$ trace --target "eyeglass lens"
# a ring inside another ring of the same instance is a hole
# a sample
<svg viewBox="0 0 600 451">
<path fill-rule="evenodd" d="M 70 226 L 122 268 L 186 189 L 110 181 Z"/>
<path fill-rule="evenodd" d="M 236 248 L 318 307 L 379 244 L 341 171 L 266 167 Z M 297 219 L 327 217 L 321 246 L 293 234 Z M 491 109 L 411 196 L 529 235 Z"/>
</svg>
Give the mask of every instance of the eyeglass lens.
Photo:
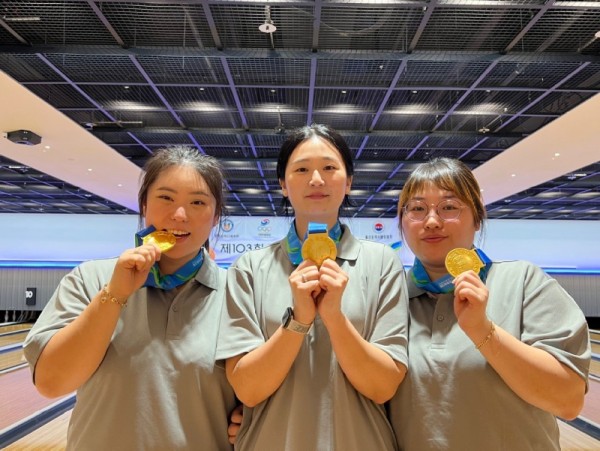
<svg viewBox="0 0 600 451">
<path fill-rule="evenodd" d="M 405 213 L 410 220 L 415 221 L 423 221 L 428 216 L 430 208 L 434 208 L 438 216 L 443 220 L 451 220 L 456 219 L 459 217 L 461 210 L 461 205 L 458 201 L 449 199 L 439 202 L 436 207 L 431 207 L 424 202 L 419 200 L 414 200 L 407 203 L 405 207 Z"/>
</svg>

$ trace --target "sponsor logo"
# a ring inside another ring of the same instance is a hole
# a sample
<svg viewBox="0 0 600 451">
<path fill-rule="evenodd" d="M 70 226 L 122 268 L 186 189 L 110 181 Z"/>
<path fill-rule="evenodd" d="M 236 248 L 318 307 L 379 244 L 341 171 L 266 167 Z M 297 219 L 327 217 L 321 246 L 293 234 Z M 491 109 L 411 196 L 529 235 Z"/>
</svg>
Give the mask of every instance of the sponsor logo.
<svg viewBox="0 0 600 451">
<path fill-rule="evenodd" d="M 271 229 L 270 223 L 270 219 L 268 218 L 263 218 L 260 222 L 259 226 L 257 228 L 258 234 L 262 236 L 270 236 L 272 228 Z"/>
<path fill-rule="evenodd" d="M 230 232 L 234 227 L 234 222 L 228 219 L 223 219 L 220 223 L 220 227 L 222 231 L 226 232 Z"/>
<path fill-rule="evenodd" d="M 374 231 L 379 233 L 383 231 L 384 229 L 384 224 L 379 222 L 375 222 L 373 226 Z"/>
</svg>

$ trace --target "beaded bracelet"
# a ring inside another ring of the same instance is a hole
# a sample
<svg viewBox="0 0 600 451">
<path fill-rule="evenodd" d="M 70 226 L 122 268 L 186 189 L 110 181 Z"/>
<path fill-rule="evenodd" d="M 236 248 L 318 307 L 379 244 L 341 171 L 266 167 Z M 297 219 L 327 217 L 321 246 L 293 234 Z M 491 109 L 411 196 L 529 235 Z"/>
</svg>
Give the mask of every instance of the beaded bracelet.
<svg viewBox="0 0 600 451">
<path fill-rule="evenodd" d="M 121 301 L 109 292 L 107 288 L 107 284 L 105 284 L 102 288 L 101 292 L 101 296 L 100 300 L 102 304 L 106 303 L 108 301 L 119 305 L 124 308 L 127 304 L 128 299 Z"/>
<path fill-rule="evenodd" d="M 487 336 L 483 339 L 483 341 L 476 346 L 477 351 L 478 350 L 487 343 L 489 342 L 492 337 L 495 331 L 495 325 L 493 321 L 491 323 L 491 327 L 490 331 Z"/>
</svg>

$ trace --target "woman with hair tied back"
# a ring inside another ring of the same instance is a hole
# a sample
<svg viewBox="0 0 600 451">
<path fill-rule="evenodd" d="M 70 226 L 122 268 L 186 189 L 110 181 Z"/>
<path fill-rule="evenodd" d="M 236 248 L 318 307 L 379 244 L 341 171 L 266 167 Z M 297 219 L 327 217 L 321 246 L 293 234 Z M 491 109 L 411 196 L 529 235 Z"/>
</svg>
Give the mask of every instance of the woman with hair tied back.
<svg viewBox="0 0 600 451">
<path fill-rule="evenodd" d="M 235 396 L 226 379 L 224 367 L 215 365 L 215 355 L 221 312 L 224 301 L 225 273 L 208 256 L 208 237 L 224 210 L 223 177 L 220 166 L 214 158 L 200 154 L 194 148 L 174 147 L 158 151 L 146 162 L 139 192 L 140 221 L 147 227 L 136 234 L 136 247 L 125 251 L 117 258 L 85 262 L 65 276 L 26 339 L 24 351 L 34 374 L 34 382 L 41 394 L 50 397 L 62 396 L 77 389 L 77 399 L 69 425 L 67 450 L 97 450 L 232 450 L 228 438 L 228 413 L 235 407 Z"/>
<path fill-rule="evenodd" d="M 409 177 L 400 195 L 398 210 L 402 236 L 416 257 L 414 265 L 408 274 L 410 325 L 409 343 L 410 371 L 389 405 L 390 419 L 401 450 L 412 451 L 437 450 L 560 450 L 556 417 L 574 419 L 582 409 L 591 355 L 588 330 L 585 317 L 575 302 L 558 283 L 533 264 L 523 261 L 492 262 L 482 251 L 473 247 L 476 232 L 482 228 L 486 213 L 478 184 L 471 170 L 459 160 L 440 158 L 419 165 Z"/>
<path fill-rule="evenodd" d="M 406 372 L 407 301 L 403 266 L 390 246 L 356 239 L 348 227 L 339 223 L 339 211 L 351 188 L 353 165 L 350 150 L 340 135 L 328 126 L 312 125 L 293 131 L 282 145 L 277 164 L 277 174 L 284 196 L 293 207 L 295 218 L 285 239 L 264 248 L 244 253 L 228 271 L 227 304 L 216 357 L 225 359 L 228 378 L 245 407 L 235 446 L 240 450 L 337 451 L 396 450 L 396 444 L 383 404 L 392 397 Z M 312 252 L 320 246 L 328 248 L 327 258 L 323 260 Z"/>
</svg>

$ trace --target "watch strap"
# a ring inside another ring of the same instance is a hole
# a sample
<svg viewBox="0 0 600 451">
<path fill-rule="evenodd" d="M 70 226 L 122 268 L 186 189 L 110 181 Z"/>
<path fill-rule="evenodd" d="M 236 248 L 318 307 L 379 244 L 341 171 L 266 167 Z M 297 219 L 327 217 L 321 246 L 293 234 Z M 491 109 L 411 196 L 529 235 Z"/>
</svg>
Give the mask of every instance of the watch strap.
<svg viewBox="0 0 600 451">
<path fill-rule="evenodd" d="M 313 324 L 307 324 L 301 323 L 294 319 L 293 314 L 293 309 L 289 306 L 286 312 L 287 319 L 283 324 L 283 328 L 300 334 L 306 335 L 310 330 Z"/>
</svg>

